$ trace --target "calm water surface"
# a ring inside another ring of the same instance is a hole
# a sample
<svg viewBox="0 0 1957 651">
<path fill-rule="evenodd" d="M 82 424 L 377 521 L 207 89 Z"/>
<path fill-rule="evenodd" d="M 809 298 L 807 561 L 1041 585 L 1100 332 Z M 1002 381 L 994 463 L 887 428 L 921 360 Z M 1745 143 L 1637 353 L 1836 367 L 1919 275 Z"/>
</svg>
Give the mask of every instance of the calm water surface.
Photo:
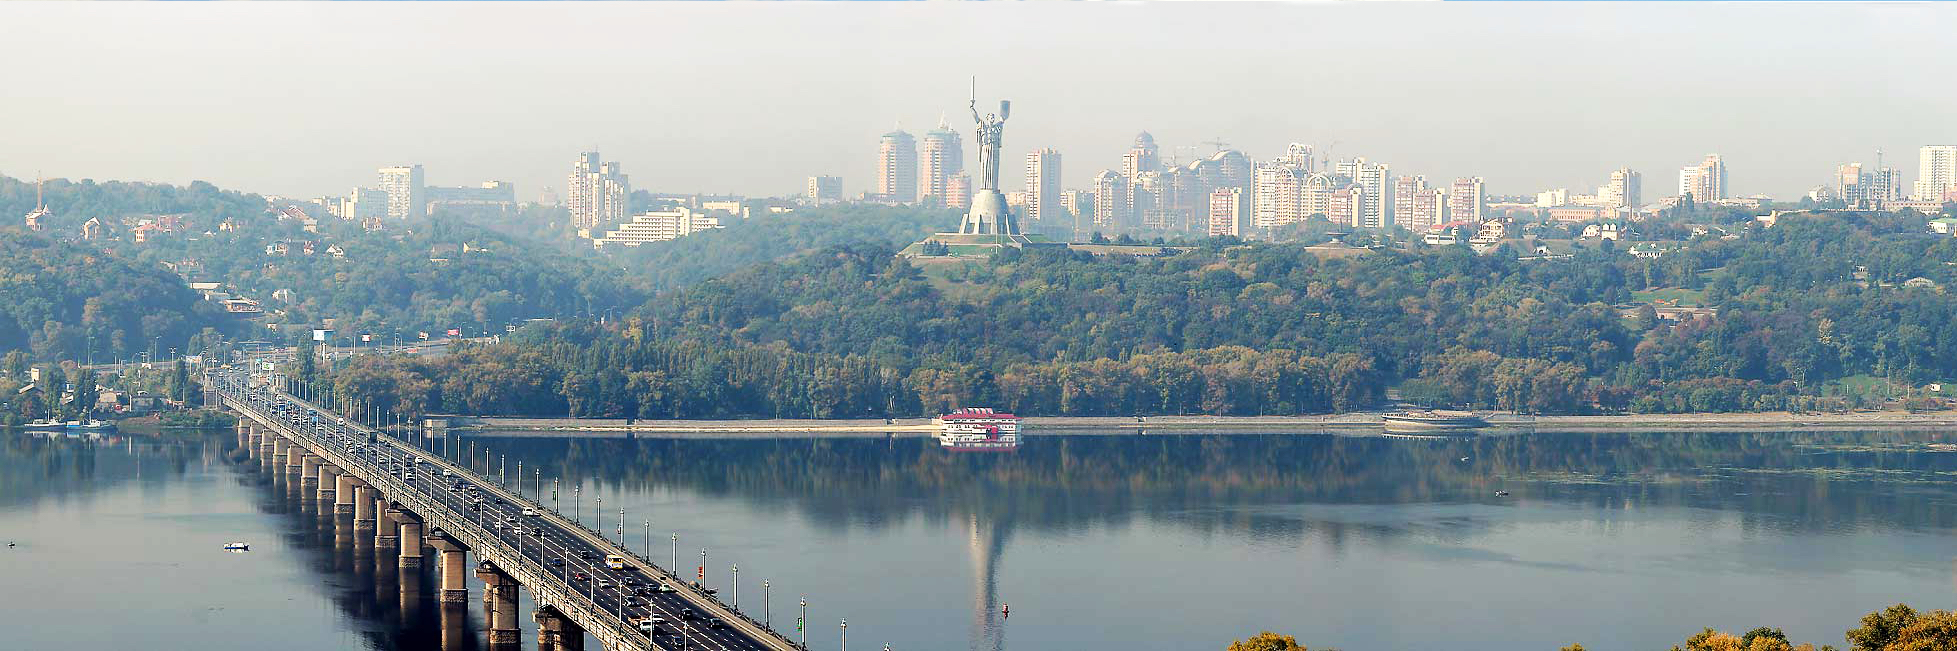
<svg viewBox="0 0 1957 651">
<path fill-rule="evenodd" d="M 741 608 L 793 632 L 799 598 L 807 597 L 810 647 L 837 650 L 844 617 L 855 649 L 1217 649 L 1264 628 L 1341 649 L 1553 649 L 1578 640 L 1593 649 L 1666 649 L 1700 628 L 1784 627 L 1797 640 L 1836 644 L 1862 614 L 1901 600 L 1921 608 L 1957 607 L 1956 489 L 1957 447 L 1949 435 L 1921 433 L 1678 434 L 1545 434 L 1434 441 L 1283 435 L 1036 437 L 1015 454 L 950 454 L 922 440 L 587 441 L 482 439 L 452 452 L 523 483 L 614 538 L 622 526 L 627 545 L 704 577 L 728 600 L 737 563 Z M 373 561 L 372 550 L 252 466 L 231 463 L 232 436 L 89 442 L 0 435 L 0 541 L 0 616 L 12 648 L 475 649 L 482 646 L 480 600 L 446 611 L 427 597 L 433 574 L 401 574 Z M 248 555 L 220 551 L 232 539 L 253 542 Z"/>
</svg>

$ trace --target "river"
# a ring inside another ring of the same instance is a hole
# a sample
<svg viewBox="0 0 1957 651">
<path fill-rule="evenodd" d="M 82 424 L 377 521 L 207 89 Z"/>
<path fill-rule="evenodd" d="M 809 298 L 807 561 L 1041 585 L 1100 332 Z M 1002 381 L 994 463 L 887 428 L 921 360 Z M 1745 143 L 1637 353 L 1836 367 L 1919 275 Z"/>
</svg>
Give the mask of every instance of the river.
<svg viewBox="0 0 1957 651">
<path fill-rule="evenodd" d="M 845 617 L 850 646 L 860 649 L 1217 649 L 1267 628 L 1319 649 L 1554 649 L 1573 642 L 1600 649 L 1666 649 L 1702 628 L 1783 627 L 1794 640 L 1837 645 L 1862 614 L 1901 601 L 1921 608 L 1951 608 L 1957 585 L 1949 537 L 1957 521 L 1957 446 L 1943 433 L 1763 433 L 1537 434 L 1434 441 L 1316 435 L 1032 436 L 1015 454 L 951 454 L 922 439 L 628 440 L 482 439 L 450 451 L 492 472 L 523 476 L 523 490 L 617 538 L 636 550 L 703 576 L 729 602 L 737 564 L 740 608 L 791 632 L 806 597 L 811 648 L 838 650 Z M 232 463 L 230 433 L 160 439 L 125 437 L 95 442 L 0 432 L 0 542 L 0 618 L 12 648 L 474 649 L 482 646 L 480 599 L 461 612 L 441 610 L 425 592 L 433 577 L 378 570 L 329 523 L 250 466 Z M 249 554 L 221 551 L 233 539 L 253 543 Z"/>
</svg>

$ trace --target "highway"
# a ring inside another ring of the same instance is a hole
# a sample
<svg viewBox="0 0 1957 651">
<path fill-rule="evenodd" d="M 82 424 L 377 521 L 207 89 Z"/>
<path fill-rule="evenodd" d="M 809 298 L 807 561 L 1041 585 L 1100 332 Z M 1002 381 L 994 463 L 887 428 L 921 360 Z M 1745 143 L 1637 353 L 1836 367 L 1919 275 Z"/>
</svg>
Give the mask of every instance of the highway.
<svg viewBox="0 0 1957 651">
<path fill-rule="evenodd" d="M 732 611 L 646 561 L 627 554 L 619 545 L 452 463 L 373 430 L 342 421 L 339 415 L 265 386 L 254 386 L 246 372 L 225 370 L 212 373 L 216 386 L 229 398 L 241 400 L 293 428 L 309 430 L 316 444 L 338 446 L 342 451 L 370 461 L 428 499 L 494 533 L 498 540 L 542 567 L 604 611 L 634 623 L 649 617 L 659 623 L 650 639 L 640 637 L 639 646 L 652 642 L 665 649 L 754 650 L 799 648 L 795 644 L 735 615 Z M 624 556 L 624 568 L 616 570 L 606 567 L 607 555 Z"/>
</svg>

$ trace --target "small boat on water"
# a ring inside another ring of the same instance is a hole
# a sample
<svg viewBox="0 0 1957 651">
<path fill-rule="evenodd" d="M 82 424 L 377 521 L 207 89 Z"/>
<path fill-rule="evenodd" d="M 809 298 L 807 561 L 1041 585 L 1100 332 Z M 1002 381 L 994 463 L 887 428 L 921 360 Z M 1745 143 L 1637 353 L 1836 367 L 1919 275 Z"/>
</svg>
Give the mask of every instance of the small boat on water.
<svg viewBox="0 0 1957 651">
<path fill-rule="evenodd" d="M 1454 431 L 1469 430 L 1490 426 L 1488 422 L 1480 416 L 1465 412 L 1421 411 L 1406 411 L 1382 415 L 1382 421 L 1386 432 L 1398 434 L 1431 434 Z"/>
<path fill-rule="evenodd" d="M 116 430 L 116 425 L 112 422 L 96 420 L 89 420 L 87 421 L 68 421 L 65 425 L 65 429 L 76 431 L 93 432 L 108 432 Z"/>
<path fill-rule="evenodd" d="M 60 421 L 49 419 L 39 419 L 20 425 L 23 430 L 46 431 L 50 431 L 66 429 L 66 424 Z"/>
<path fill-rule="evenodd" d="M 224 545 L 224 550 L 229 551 L 249 551 L 249 545 L 245 542 L 229 542 Z"/>
</svg>

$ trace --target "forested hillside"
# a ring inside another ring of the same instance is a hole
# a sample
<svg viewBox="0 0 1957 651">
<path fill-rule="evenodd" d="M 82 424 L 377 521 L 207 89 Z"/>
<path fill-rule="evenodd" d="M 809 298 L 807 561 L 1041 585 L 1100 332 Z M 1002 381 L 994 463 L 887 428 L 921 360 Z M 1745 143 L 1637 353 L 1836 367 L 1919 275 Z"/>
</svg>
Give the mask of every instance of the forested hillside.
<svg viewBox="0 0 1957 651">
<path fill-rule="evenodd" d="M 1297 245 L 1217 243 L 1160 258 L 1095 257 L 1067 251 L 1012 251 L 987 261 L 919 267 L 879 245 L 836 246 L 784 261 L 759 264 L 655 300 L 622 329 L 563 326 L 496 348 L 469 351 L 446 364 L 395 370 L 434 390 L 417 398 L 452 410 L 626 416 L 922 414 L 951 405 L 986 404 L 1035 414 L 1290 413 L 1352 409 L 1372 403 L 1393 383 L 1435 403 L 1565 414 L 1597 410 L 1706 411 L 1813 408 L 1844 377 L 1876 376 L 1914 385 L 1957 377 L 1957 301 L 1942 289 L 1957 281 L 1957 240 L 1923 234 L 1921 215 L 1895 216 L 1792 215 L 1733 240 L 1704 236 L 1682 252 L 1645 260 L 1595 246 L 1566 259 L 1519 260 L 1511 250 L 1478 255 L 1464 246 L 1322 258 Z M 1679 323 L 1658 318 L 1647 302 L 1651 291 L 1695 296 L 1717 314 Z M 532 400 L 499 405 L 463 398 L 512 381 L 531 388 Z M 519 379 L 485 377 L 488 367 L 511 370 Z"/>
<path fill-rule="evenodd" d="M 139 355 L 155 346 L 160 355 L 172 348 L 186 350 L 191 337 L 206 330 L 230 327 L 231 321 L 212 304 L 204 302 L 177 277 L 160 267 L 133 262 L 112 254 L 10 229 L 0 229 L 0 352 L 24 350 L 41 360 L 84 359 L 92 354 L 99 361 Z"/>
<path fill-rule="evenodd" d="M 123 216 L 142 215 L 184 215 L 187 221 L 201 229 L 211 228 L 224 219 L 256 216 L 265 213 L 266 203 L 259 195 L 222 190 L 206 182 L 196 181 L 186 186 L 136 182 L 51 179 L 42 184 L 43 199 L 55 214 L 43 225 L 50 231 L 67 235 L 74 233 L 91 217 L 110 222 Z M 35 208 L 36 184 L 34 180 L 0 176 L 0 216 L 6 226 L 20 226 L 20 218 Z"/>
<path fill-rule="evenodd" d="M 924 208 L 851 204 L 838 206 L 803 208 L 784 214 L 757 213 L 746 220 L 724 219 L 724 227 L 665 242 L 658 242 L 622 250 L 619 261 L 656 291 L 683 287 L 757 263 L 772 261 L 795 253 L 848 243 L 875 243 L 899 248 L 935 232 L 955 230 L 960 217 L 953 211 Z"/>
</svg>

